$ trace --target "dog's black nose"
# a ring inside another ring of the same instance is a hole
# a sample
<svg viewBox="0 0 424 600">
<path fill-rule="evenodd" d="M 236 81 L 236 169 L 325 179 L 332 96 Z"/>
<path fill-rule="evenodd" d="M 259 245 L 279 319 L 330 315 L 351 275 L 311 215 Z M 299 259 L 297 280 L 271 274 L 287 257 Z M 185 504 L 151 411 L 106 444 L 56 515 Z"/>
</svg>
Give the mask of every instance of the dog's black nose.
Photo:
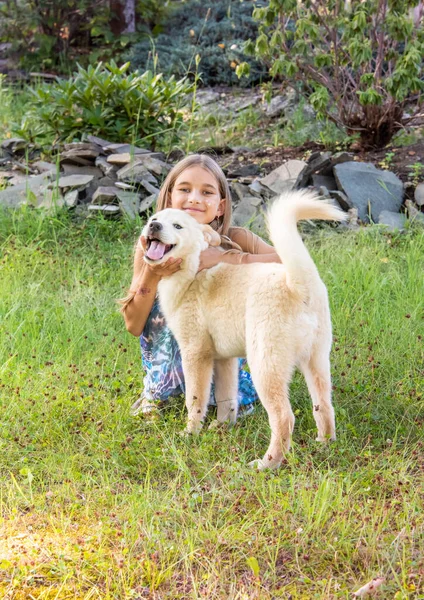
<svg viewBox="0 0 424 600">
<path fill-rule="evenodd" d="M 149 226 L 149 232 L 153 234 L 154 233 L 156 233 L 162 230 L 162 228 L 163 228 L 161 223 L 157 221 L 152 221 Z"/>
</svg>

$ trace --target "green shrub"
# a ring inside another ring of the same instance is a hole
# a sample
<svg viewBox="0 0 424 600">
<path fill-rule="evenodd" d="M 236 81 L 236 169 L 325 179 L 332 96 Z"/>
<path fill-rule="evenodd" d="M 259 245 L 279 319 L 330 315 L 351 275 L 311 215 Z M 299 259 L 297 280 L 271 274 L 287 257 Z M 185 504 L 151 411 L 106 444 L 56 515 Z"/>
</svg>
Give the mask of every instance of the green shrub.
<svg viewBox="0 0 424 600">
<path fill-rule="evenodd" d="M 201 59 L 199 68 L 202 83 L 207 86 L 239 84 L 235 71 L 237 65 L 247 59 L 242 49 L 244 41 L 258 33 L 258 26 L 252 17 L 254 1 L 220 0 L 213 1 L 191 0 L 177 8 L 167 22 L 166 31 L 160 33 L 154 38 L 147 38 L 135 45 L 128 56 L 132 64 L 142 69 L 156 69 L 168 75 L 173 74 L 178 77 L 193 74 L 195 67 L 194 56 L 199 55 Z M 258 61 L 254 61 L 248 78 L 241 83 L 246 86 L 257 83 L 268 76 L 265 65 Z"/>
<path fill-rule="evenodd" d="M 261 24 L 256 42 L 247 43 L 245 50 L 268 62 L 271 76 L 279 76 L 302 82 L 305 95 L 319 116 L 327 118 L 346 129 L 349 134 L 359 134 L 364 146 L 382 146 L 389 142 L 396 131 L 402 128 L 419 112 L 422 105 L 423 77 L 424 28 L 413 22 L 410 10 L 417 0 L 368 0 L 352 2 L 337 0 L 308 0 L 302 3 L 295 0 L 270 0 L 266 6 L 255 8 L 254 15 Z M 238 67 L 238 74 L 248 73 L 247 64 Z M 405 109 L 412 113 L 406 118 Z"/>
<path fill-rule="evenodd" d="M 79 65 L 77 73 L 68 80 L 58 79 L 56 83 L 42 85 L 33 91 L 33 98 L 28 112 L 18 129 L 18 133 L 35 141 L 65 141 L 80 140 L 85 134 L 92 134 L 104 137 L 111 141 L 132 140 L 137 143 L 147 138 L 149 146 L 161 145 L 164 133 L 168 141 L 176 135 L 183 124 L 182 108 L 192 87 L 186 79 L 176 80 L 172 77 L 166 80 L 161 74 L 155 76 L 149 71 L 142 74 L 137 72 L 129 73 L 129 62 L 119 68 L 115 63 L 104 64 L 100 63 L 95 67 L 89 66 L 86 70 Z"/>
</svg>

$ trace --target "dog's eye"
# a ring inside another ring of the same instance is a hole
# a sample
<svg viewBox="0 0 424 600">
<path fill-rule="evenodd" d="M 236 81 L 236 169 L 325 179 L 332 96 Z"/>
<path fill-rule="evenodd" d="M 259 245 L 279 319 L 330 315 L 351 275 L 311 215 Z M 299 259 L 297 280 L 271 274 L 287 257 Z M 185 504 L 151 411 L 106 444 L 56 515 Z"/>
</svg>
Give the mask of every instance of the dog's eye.
<svg viewBox="0 0 424 600">
<path fill-rule="evenodd" d="M 173 226 L 177 229 L 182 229 L 182 226 L 177 223 L 174 223 Z"/>
</svg>

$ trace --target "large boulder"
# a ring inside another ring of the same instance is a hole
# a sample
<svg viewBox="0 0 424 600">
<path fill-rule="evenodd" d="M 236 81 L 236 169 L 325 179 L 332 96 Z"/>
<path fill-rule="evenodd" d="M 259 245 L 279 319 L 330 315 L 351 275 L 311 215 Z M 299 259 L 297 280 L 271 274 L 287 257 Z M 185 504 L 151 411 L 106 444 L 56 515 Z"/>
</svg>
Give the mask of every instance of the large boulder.
<svg viewBox="0 0 424 600">
<path fill-rule="evenodd" d="M 372 163 L 366 163 L 351 161 L 335 165 L 333 171 L 338 187 L 347 197 L 350 203 L 358 209 L 358 218 L 364 222 L 369 222 L 370 218 L 374 222 L 378 222 L 381 211 L 399 212 L 403 201 L 404 189 L 402 181 L 391 171 L 377 169 Z"/>
</svg>

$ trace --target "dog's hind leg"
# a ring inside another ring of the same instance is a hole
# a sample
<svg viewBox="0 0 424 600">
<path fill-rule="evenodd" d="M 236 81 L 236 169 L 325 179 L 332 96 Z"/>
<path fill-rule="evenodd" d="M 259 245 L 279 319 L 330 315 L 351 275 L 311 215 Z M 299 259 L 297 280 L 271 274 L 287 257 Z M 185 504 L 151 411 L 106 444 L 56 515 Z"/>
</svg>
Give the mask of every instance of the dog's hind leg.
<svg viewBox="0 0 424 600">
<path fill-rule="evenodd" d="M 251 462 L 250 465 L 260 470 L 267 468 L 275 468 L 279 466 L 290 447 L 291 437 L 295 420 L 289 400 L 289 385 L 293 369 L 283 367 L 278 369 L 270 368 L 259 360 L 255 360 L 248 356 L 248 360 L 254 384 L 260 399 L 268 414 L 271 433 L 271 438 L 269 446 L 263 458 Z"/>
<path fill-rule="evenodd" d="M 309 361 L 301 364 L 300 368 L 305 377 L 310 395 L 311 395 L 313 407 L 313 413 L 318 431 L 317 441 L 323 442 L 336 439 L 334 411 L 331 400 L 331 385 L 330 362 L 326 352 L 324 356 L 321 348 L 317 348 L 313 353 Z"/>
<path fill-rule="evenodd" d="M 212 358 L 203 358 L 198 356 L 186 356 L 182 355 L 182 363 L 186 386 L 186 405 L 188 413 L 188 417 L 186 433 L 197 433 L 201 430 L 206 413 L 209 400 L 213 369 L 213 362 Z"/>
<path fill-rule="evenodd" d="M 229 422 L 232 424 L 236 423 L 238 404 L 238 358 L 232 358 L 228 359 L 215 360 L 215 375 L 214 379 L 215 385 L 215 396 L 217 407 L 217 421 L 220 423 Z"/>
</svg>

